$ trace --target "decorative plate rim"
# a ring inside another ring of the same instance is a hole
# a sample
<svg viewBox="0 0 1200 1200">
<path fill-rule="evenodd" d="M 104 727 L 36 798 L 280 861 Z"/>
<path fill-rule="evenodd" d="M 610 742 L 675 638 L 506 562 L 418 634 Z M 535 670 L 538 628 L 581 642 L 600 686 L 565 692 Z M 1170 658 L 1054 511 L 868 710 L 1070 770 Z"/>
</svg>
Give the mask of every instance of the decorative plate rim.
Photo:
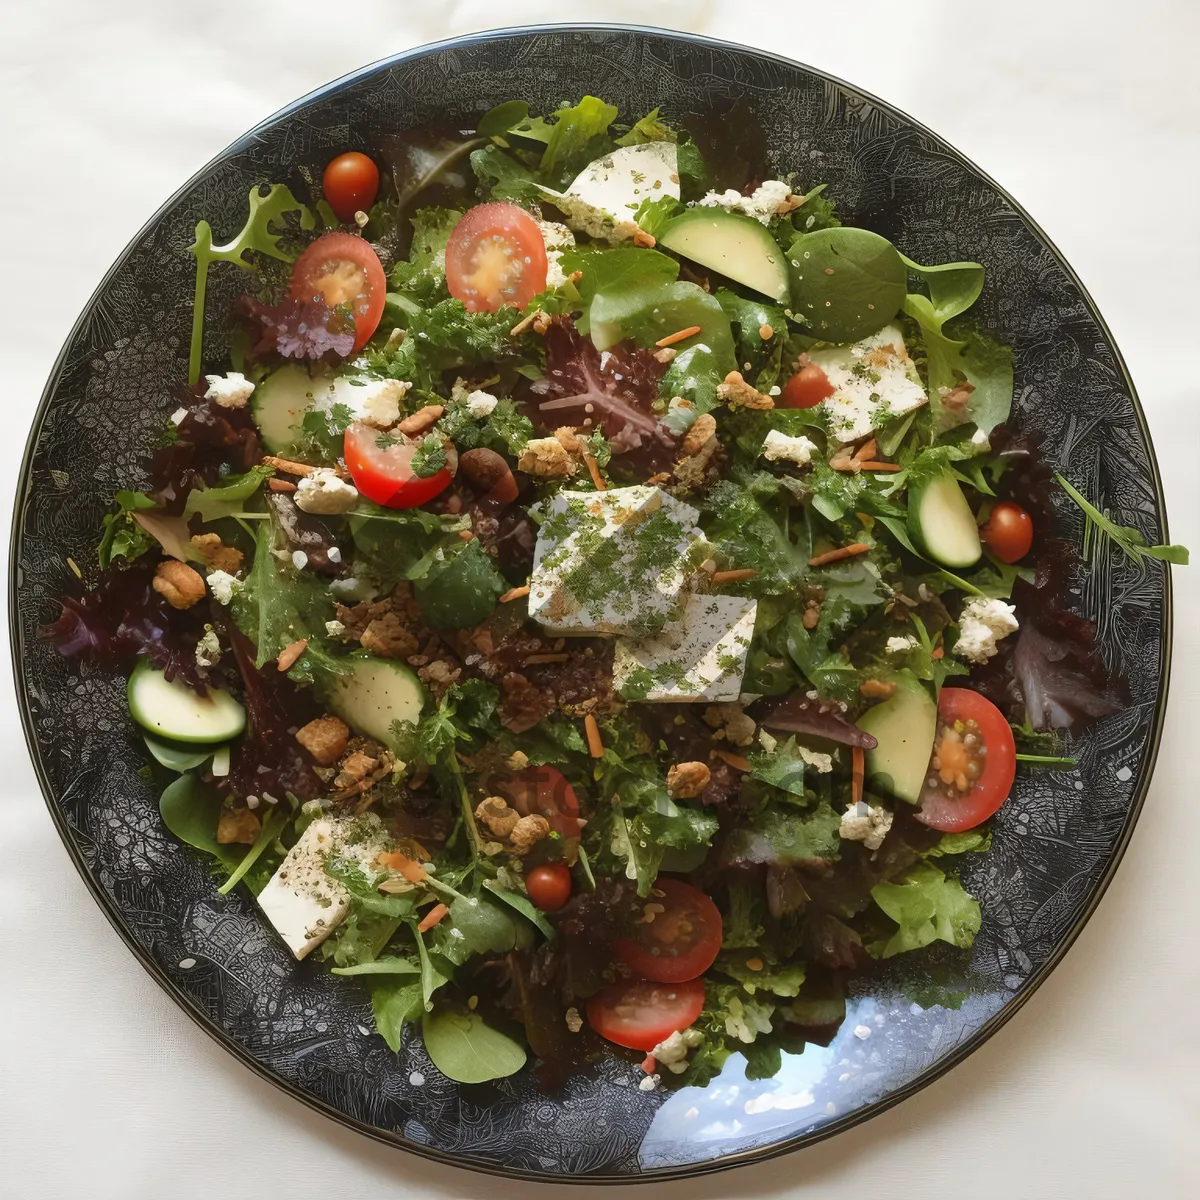
<svg viewBox="0 0 1200 1200">
<path fill-rule="evenodd" d="M 1092 888 L 1078 917 L 1058 946 L 1010 999 L 948 1055 L 888 1095 L 815 1130 L 709 1160 L 629 1174 L 603 1173 L 569 1176 L 471 1161 L 355 1119 L 280 1077 L 219 1026 L 172 982 L 164 967 L 136 940 L 112 898 L 99 886 L 56 803 L 34 730 L 23 665 L 26 642 L 19 618 L 21 536 L 31 492 L 31 462 L 70 348 L 112 280 L 142 240 L 192 187 L 228 158 L 246 148 L 264 130 L 317 101 L 398 64 L 481 42 L 557 33 L 608 33 L 641 35 L 750 55 L 810 74 L 885 111 L 932 140 L 963 167 L 1003 198 L 1053 257 L 1077 289 L 1086 311 L 1105 337 L 1130 398 L 1137 427 L 1146 444 L 1154 495 L 1164 538 L 1168 542 L 1166 505 L 1158 462 L 1145 413 L 1121 351 L 1088 289 L 1052 239 L 1009 191 L 943 137 L 896 106 L 828 72 L 768 50 L 685 31 L 625 23 L 571 22 L 500 27 L 423 44 L 377 60 L 314 89 L 257 123 L 196 171 L 157 208 L 108 268 L 71 327 L 56 358 L 34 414 L 21 465 L 10 530 L 8 617 L 13 676 L 23 732 L 42 797 L 74 866 L 103 914 L 149 975 L 205 1033 L 258 1076 L 311 1109 L 371 1139 L 438 1163 L 481 1174 L 568 1186 L 649 1183 L 706 1175 L 772 1159 L 820 1142 L 867 1121 L 918 1092 L 960 1064 L 1012 1018 L 1057 967 L 1096 910 L 1127 850 L 1151 784 L 1162 735 L 1169 692 L 1173 638 L 1173 593 L 1171 573 L 1164 566 L 1161 689 L 1131 804 L 1101 876 Z"/>
</svg>

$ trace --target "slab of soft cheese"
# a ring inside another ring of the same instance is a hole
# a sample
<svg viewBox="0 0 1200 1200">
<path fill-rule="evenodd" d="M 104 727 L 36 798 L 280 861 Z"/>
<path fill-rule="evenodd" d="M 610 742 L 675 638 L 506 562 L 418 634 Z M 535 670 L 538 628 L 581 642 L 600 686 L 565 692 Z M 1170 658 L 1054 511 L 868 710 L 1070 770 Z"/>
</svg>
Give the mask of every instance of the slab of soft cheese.
<svg viewBox="0 0 1200 1200">
<path fill-rule="evenodd" d="M 914 363 L 907 353 L 900 327 L 889 325 L 864 340 L 849 346 L 819 346 L 808 350 L 809 359 L 824 370 L 835 392 L 824 401 L 830 435 L 840 443 L 853 442 L 869 435 L 893 419 L 913 411 L 928 402 Z"/>
<path fill-rule="evenodd" d="M 700 543 L 697 511 L 654 486 L 640 485 L 597 492 L 561 491 L 546 504 L 535 548 L 528 604 L 529 616 L 555 633 L 583 635 L 605 634 L 646 636 L 657 631 L 681 610 L 684 588 Z"/>
<path fill-rule="evenodd" d="M 743 597 L 690 594 L 681 615 L 652 637 L 641 639 L 619 638 L 615 644 L 613 675 L 615 689 L 626 699 L 677 702 L 698 701 L 717 702 L 738 701 L 755 622 L 757 602 Z"/>
<path fill-rule="evenodd" d="M 563 212 L 572 228 L 596 238 L 612 241 L 630 240 L 638 228 L 632 219 L 644 200 L 667 196 L 680 199 L 677 151 L 675 143 L 658 141 L 623 147 L 589 164 L 573 181 L 564 193 L 542 187 L 543 194 Z"/>
<path fill-rule="evenodd" d="M 325 940 L 345 918 L 349 910 L 350 897 L 343 885 L 325 873 L 325 861 L 331 853 L 350 854 L 368 863 L 384 848 L 381 838 L 368 838 L 352 843 L 347 840 L 353 822 L 332 820 L 321 817 L 313 820 L 257 898 L 259 906 L 297 959 L 302 959 Z"/>
</svg>

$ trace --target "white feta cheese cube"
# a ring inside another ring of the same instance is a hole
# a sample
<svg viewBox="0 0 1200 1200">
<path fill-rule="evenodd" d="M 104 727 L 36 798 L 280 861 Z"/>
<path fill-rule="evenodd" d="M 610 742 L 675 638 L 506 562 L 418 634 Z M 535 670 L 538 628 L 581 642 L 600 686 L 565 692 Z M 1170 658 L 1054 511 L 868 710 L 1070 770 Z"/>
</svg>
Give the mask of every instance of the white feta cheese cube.
<svg viewBox="0 0 1200 1200">
<path fill-rule="evenodd" d="M 597 492 L 561 491 L 546 504 L 535 548 L 528 604 L 529 616 L 558 634 L 610 634 L 644 636 L 659 630 L 681 607 L 683 590 L 699 543 L 698 512 L 654 486 L 640 485 Z"/>
<path fill-rule="evenodd" d="M 324 940 L 345 918 L 349 910 L 350 896 L 341 883 L 326 874 L 325 863 L 330 853 L 352 853 L 367 863 L 383 849 L 382 839 L 365 839 L 351 846 L 346 841 L 350 823 L 322 817 L 313 820 L 257 898 L 259 906 L 296 958 L 302 959 Z"/>
<path fill-rule="evenodd" d="M 998 652 L 997 641 L 1018 630 L 1019 625 L 1015 615 L 1015 606 L 1007 604 L 1002 600 L 986 597 L 972 597 L 964 607 L 959 619 L 960 634 L 953 648 L 954 654 L 971 662 L 984 663 Z"/>
<path fill-rule="evenodd" d="M 769 461 L 789 461 L 799 466 L 810 465 L 813 454 L 819 450 L 816 444 L 803 435 L 793 437 L 776 430 L 770 430 L 765 438 L 761 452 L 762 456 Z"/>
<path fill-rule="evenodd" d="M 644 639 L 618 638 L 614 655 L 613 678 L 617 692 L 629 699 L 678 702 L 736 702 L 740 695 L 748 650 L 753 634 L 758 602 L 740 597 L 691 594 L 687 599 L 681 617 L 666 624 L 658 634 Z"/>
<path fill-rule="evenodd" d="M 842 444 L 856 441 L 874 432 L 891 420 L 909 413 L 927 403 L 927 397 L 914 364 L 907 352 L 900 327 L 889 325 L 875 334 L 851 346 L 818 346 L 808 351 L 810 360 L 823 369 L 835 391 L 824 402 L 831 437 Z"/>
<path fill-rule="evenodd" d="M 244 408 L 255 389 L 255 385 L 238 372 L 231 371 L 224 376 L 210 375 L 205 376 L 208 387 L 205 393 L 205 399 L 212 400 L 221 407 L 232 408 Z"/>
<path fill-rule="evenodd" d="M 543 192 L 566 216 L 571 227 L 590 236 L 611 241 L 629 240 L 638 229 L 633 219 L 643 200 L 665 196 L 679 199 L 680 193 L 676 144 L 660 141 L 622 147 L 588 165 L 564 192 L 543 188 Z"/>
</svg>

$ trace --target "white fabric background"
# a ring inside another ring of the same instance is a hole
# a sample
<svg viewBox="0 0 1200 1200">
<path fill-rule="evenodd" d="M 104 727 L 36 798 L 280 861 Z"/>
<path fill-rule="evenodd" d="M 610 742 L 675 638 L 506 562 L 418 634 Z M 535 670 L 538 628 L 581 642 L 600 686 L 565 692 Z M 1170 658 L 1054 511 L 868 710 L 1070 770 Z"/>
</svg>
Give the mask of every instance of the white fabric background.
<svg viewBox="0 0 1200 1200">
<path fill-rule="evenodd" d="M 1200 97 L 1194 53 L 1200 34 L 1196 0 L 1011 0 L 983 5 L 954 0 L 740 3 L 736 0 L 530 0 L 511 10 L 483 0 L 353 0 L 214 0 L 201 6 L 174 0 L 8 0 L 0 6 L 0 355 L 7 434 L 0 438 L 0 480 L 14 482 L 29 421 L 59 346 L 104 271 L 161 200 L 237 135 L 293 98 L 366 62 L 429 40 L 517 21 L 646 20 L 766 47 L 822 67 L 892 101 L 948 138 L 1020 198 L 1076 267 L 1110 323 L 1140 390 L 1158 449 L 1175 537 L 1200 552 L 1196 304 L 1200 270 Z M 1174 687 L 1156 779 L 1130 851 L 1101 908 L 1061 967 L 1007 1028 L 949 1076 L 870 1124 L 793 1157 L 696 1182 L 658 1186 L 661 1197 L 917 1195 L 922 1198 L 1200 1196 L 1200 1035 L 1198 1031 L 1200 875 L 1196 868 L 1195 722 L 1200 715 L 1200 566 L 1176 572 Z M 128 953 L 90 898 L 53 831 L 27 761 L 9 688 L 0 692 L 0 796 L 0 1175 L 5 1193 L 23 1200 L 368 1196 L 401 1188 L 411 1197 L 522 1196 L 546 1191 L 447 1169 L 373 1143 L 309 1111 L 235 1063 L 181 1013 Z"/>
</svg>

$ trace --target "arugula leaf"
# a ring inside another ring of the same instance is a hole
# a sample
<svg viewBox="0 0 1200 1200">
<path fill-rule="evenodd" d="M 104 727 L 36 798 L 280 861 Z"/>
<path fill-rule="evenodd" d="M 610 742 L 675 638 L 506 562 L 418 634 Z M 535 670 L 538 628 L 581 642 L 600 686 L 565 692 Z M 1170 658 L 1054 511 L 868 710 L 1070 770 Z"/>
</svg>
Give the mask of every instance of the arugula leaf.
<svg viewBox="0 0 1200 1200">
<path fill-rule="evenodd" d="M 624 134 L 615 140 L 617 146 L 628 146 L 659 141 L 678 142 L 678 134 L 660 118 L 660 109 L 656 107 L 639 120 Z"/>
<path fill-rule="evenodd" d="M 970 948 L 981 925 L 980 905 L 962 887 L 960 883 L 930 864 L 918 863 L 897 881 L 878 884 L 871 889 L 872 898 L 881 910 L 897 924 L 898 928 L 889 939 L 868 945 L 867 950 L 872 956 L 884 958 L 926 946 L 938 939 L 962 948 Z"/>
<path fill-rule="evenodd" d="M 527 896 L 504 887 L 498 881 L 485 879 L 482 884 L 498 898 L 523 916 L 531 923 L 550 941 L 554 941 L 557 936 L 556 930 L 541 911 L 534 906 Z"/>
<path fill-rule="evenodd" d="M 294 261 L 296 255 L 280 243 L 286 230 L 283 218 L 290 213 L 298 213 L 300 228 L 307 231 L 315 228 L 315 219 L 310 210 L 296 199 L 284 184 L 270 186 L 265 196 L 258 186 L 252 187 L 248 195 L 249 215 L 241 231 L 229 242 L 220 246 L 213 245 L 211 227 L 206 220 L 199 221 L 195 228 L 195 241 L 188 249 L 198 262 L 193 308 L 193 323 L 190 348 L 188 383 L 195 384 L 199 380 L 203 351 L 204 314 L 209 265 L 217 261 L 231 262 L 247 271 L 255 270 L 254 261 L 246 258 L 247 253 L 254 252 L 285 262 Z"/>
<path fill-rule="evenodd" d="M 499 596 L 508 590 L 508 584 L 483 549 L 478 539 L 472 539 L 455 549 L 437 553 L 429 571 L 415 583 L 415 594 L 425 620 L 433 629 L 470 628 L 480 623 L 494 611 Z"/>
<path fill-rule="evenodd" d="M 422 1006 L 426 1012 L 432 1011 L 432 996 L 440 988 L 450 981 L 450 977 L 440 971 L 433 962 L 422 935 L 414 919 L 409 925 L 416 942 L 421 971 L 420 992 Z"/>
<path fill-rule="evenodd" d="M 525 101 L 513 100 L 496 105 L 487 111 L 478 123 L 476 133 L 482 137 L 496 137 L 505 133 L 525 120 L 529 113 L 529 106 Z"/>
<path fill-rule="evenodd" d="M 156 502 L 142 493 L 122 490 L 115 493 L 114 502 L 117 510 L 103 517 L 101 542 L 98 548 L 98 558 L 101 569 L 107 569 L 116 558 L 135 559 L 154 547 L 156 542 L 149 532 L 135 520 L 132 514 L 137 511 L 155 508 Z"/>
<path fill-rule="evenodd" d="M 256 465 L 243 474 L 227 477 L 223 483 L 215 487 L 194 488 L 189 492 L 183 513 L 183 520 L 188 521 L 195 515 L 199 515 L 204 524 L 243 512 L 246 503 L 274 473 L 274 468 L 264 465 Z"/>
<path fill-rule="evenodd" d="M 475 1084 L 509 1076 L 522 1068 L 526 1060 L 526 1051 L 517 1041 L 489 1026 L 476 1011 L 464 1012 L 446 1005 L 440 1005 L 423 1017 L 422 1031 L 425 1048 L 435 1066 L 448 1078 L 460 1083 Z"/>
<path fill-rule="evenodd" d="M 507 201 L 525 203 L 541 200 L 542 196 L 539 183 L 534 171 L 495 145 L 490 145 L 484 148 L 473 151 L 470 157 L 471 166 L 483 190 L 492 201 Z"/>
<path fill-rule="evenodd" d="M 496 686 L 481 679 L 470 679 L 450 686 L 443 695 L 436 710 L 416 723 L 409 721 L 391 723 L 396 754 L 406 763 L 433 766 L 452 757 L 459 741 L 472 741 L 475 737 L 496 738 L 500 731 L 494 716 L 500 697 Z"/>
<path fill-rule="evenodd" d="M 279 836 L 287 822 L 288 818 L 280 806 L 269 810 L 263 818 L 260 831 L 254 842 L 244 853 L 233 868 L 228 878 L 216 891 L 221 895 L 226 895 L 242 880 L 267 849 Z M 260 885 L 250 887 L 256 893 L 262 889 Z M 260 884 L 265 885 L 265 878 Z"/>
<path fill-rule="evenodd" d="M 414 978 L 420 975 L 420 967 L 408 959 L 395 956 L 388 956 L 350 966 L 330 968 L 332 974 L 341 976 L 390 975 L 399 977 Z"/>
<path fill-rule="evenodd" d="M 554 119 L 539 167 L 543 182 L 555 188 L 565 187 L 585 166 L 614 148 L 608 133 L 609 127 L 616 118 L 618 109 L 593 96 L 587 95 L 575 106 L 562 108 L 553 113 Z"/>
<path fill-rule="evenodd" d="M 1140 566 L 1144 566 L 1144 558 L 1152 558 L 1178 565 L 1188 565 L 1189 553 L 1186 547 L 1179 545 L 1150 545 L 1142 533 L 1131 527 L 1119 525 L 1093 505 L 1058 472 L 1054 477 L 1084 514 L 1086 522 L 1083 544 L 1083 556 L 1086 562 L 1105 548 L 1108 543 L 1113 543 Z"/>
<path fill-rule="evenodd" d="M 394 920 L 404 920 L 412 917 L 416 910 L 417 891 L 395 894 L 380 893 L 377 886 L 384 876 L 371 871 L 360 860 L 333 854 L 326 860 L 325 871 L 328 876 L 341 884 L 349 894 L 357 907 L 372 914 Z"/>
</svg>

